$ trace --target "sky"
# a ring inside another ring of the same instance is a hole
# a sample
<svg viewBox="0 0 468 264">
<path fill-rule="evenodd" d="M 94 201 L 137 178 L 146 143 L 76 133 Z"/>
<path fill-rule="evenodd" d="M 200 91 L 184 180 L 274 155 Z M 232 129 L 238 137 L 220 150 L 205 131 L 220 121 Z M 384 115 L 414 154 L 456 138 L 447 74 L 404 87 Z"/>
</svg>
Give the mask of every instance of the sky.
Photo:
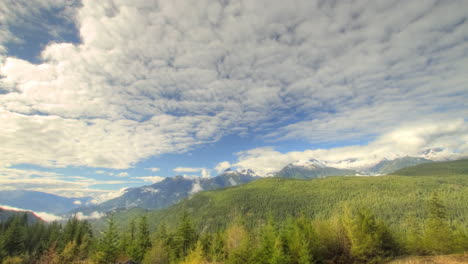
<svg viewBox="0 0 468 264">
<path fill-rule="evenodd" d="M 426 149 L 441 148 L 434 159 L 463 157 L 468 151 L 468 0 L 383 1 L 265 0 L 101 0 L 2 0 L 0 8 L 0 189 L 23 189 L 43 191 L 66 196 L 92 196 L 102 201 L 120 194 L 126 188 L 148 184 L 179 174 L 213 177 L 229 167 L 243 169 L 250 168 L 262 175 L 267 175 L 294 161 L 315 158 L 340 166 L 350 166 L 344 161 L 353 160 L 354 167 L 366 167 L 384 158 L 419 155 Z"/>
</svg>

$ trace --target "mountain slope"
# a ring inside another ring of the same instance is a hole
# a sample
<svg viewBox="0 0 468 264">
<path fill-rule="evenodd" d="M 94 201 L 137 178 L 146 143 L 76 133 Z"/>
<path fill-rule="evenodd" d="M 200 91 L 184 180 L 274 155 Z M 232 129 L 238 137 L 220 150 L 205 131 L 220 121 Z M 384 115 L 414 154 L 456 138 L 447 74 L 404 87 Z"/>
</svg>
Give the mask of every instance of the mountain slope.
<svg viewBox="0 0 468 264">
<path fill-rule="evenodd" d="M 182 176 L 168 177 L 162 181 L 151 185 L 128 189 L 122 196 L 113 199 L 102 203 L 96 206 L 85 208 L 79 208 L 81 212 L 89 213 L 95 211 L 103 212 L 113 210 L 120 208 L 131 208 L 138 207 L 146 209 L 159 209 L 167 207 L 174 204 L 183 199 L 198 192 L 205 190 L 213 190 L 243 184 L 258 179 L 254 172 L 250 170 L 239 172 L 230 170 L 226 170 L 224 173 L 212 178 L 186 177 Z"/>
<path fill-rule="evenodd" d="M 18 215 L 26 215 L 27 219 L 28 219 L 28 223 L 34 223 L 38 221 L 42 221 L 42 219 L 41 219 L 31 212 L 25 211 L 8 210 L 0 207 L 0 223 L 5 222 L 12 217 Z"/>
<path fill-rule="evenodd" d="M 91 200 L 92 199 L 88 197 L 82 198 L 70 198 L 64 197 L 42 192 L 23 190 L 10 190 L 6 191 L 0 191 L 0 205 L 5 205 L 34 211 L 39 212 L 44 212 L 54 214 L 60 214 L 65 213 L 75 208 L 77 208 Z"/>
<path fill-rule="evenodd" d="M 414 166 L 420 164 L 429 163 L 433 161 L 424 158 L 416 157 L 411 157 L 407 156 L 407 157 L 398 158 L 391 160 L 384 159 L 372 167 L 367 170 L 370 174 L 388 174 L 404 168 Z"/>
<path fill-rule="evenodd" d="M 299 161 L 288 165 L 274 175 L 277 177 L 302 179 L 321 178 L 331 176 L 354 175 L 358 172 L 353 170 L 333 168 L 334 167 L 329 167 L 317 160 L 313 159 L 305 161 Z"/>
<path fill-rule="evenodd" d="M 437 162 L 422 164 L 416 166 L 404 168 L 400 170 L 394 172 L 394 174 L 400 175 L 411 176 L 432 175 L 437 176 L 460 175 L 468 175 L 468 159 L 463 159 L 459 160 L 442 162 Z"/>
</svg>

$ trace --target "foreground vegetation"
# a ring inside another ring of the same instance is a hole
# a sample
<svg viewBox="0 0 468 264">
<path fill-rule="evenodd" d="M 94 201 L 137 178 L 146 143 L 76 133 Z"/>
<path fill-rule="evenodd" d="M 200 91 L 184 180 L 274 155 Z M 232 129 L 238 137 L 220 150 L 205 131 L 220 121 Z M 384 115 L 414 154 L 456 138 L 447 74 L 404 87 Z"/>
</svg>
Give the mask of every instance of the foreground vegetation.
<svg viewBox="0 0 468 264">
<path fill-rule="evenodd" d="M 454 164 L 441 163 L 455 169 L 459 175 L 449 174 L 430 176 L 421 175 L 421 171 L 433 171 L 424 167 L 406 173 L 413 176 L 350 177 L 332 177 L 323 179 L 301 180 L 273 178 L 256 181 L 242 186 L 197 194 L 168 209 L 150 212 L 139 209 L 114 214 L 93 224 L 73 218 L 62 224 L 28 223 L 26 216 L 17 215 L 0 224 L 0 260 L 4 263 L 118 263 L 131 260 L 141 263 L 315 263 L 388 263 L 421 263 L 443 259 L 461 264 L 468 249 L 468 175 L 464 174 L 463 166 L 468 166 L 466 162 Z M 448 254 L 458 255 L 433 258 L 406 258 L 410 256 L 435 256 Z"/>
<path fill-rule="evenodd" d="M 351 207 L 343 207 L 342 211 L 325 220 L 312 219 L 303 215 L 296 217 L 289 217 L 283 221 L 276 221 L 271 215 L 250 228 L 241 216 L 229 220 L 226 228 L 210 231 L 196 229 L 187 213 L 184 213 L 174 229 L 161 224 L 151 236 L 146 216 L 130 223 L 122 233 L 118 231 L 113 217 L 109 217 L 105 231 L 96 239 L 88 222 L 72 218 L 63 226 L 56 223 L 49 225 L 39 222 L 29 226 L 24 216 L 15 216 L 1 226 L 1 257 L 5 263 L 115 263 L 130 260 L 149 264 L 164 263 L 285 263 L 384 263 L 399 256 L 410 255 L 418 255 L 461 254 L 468 250 L 468 229 L 462 225 L 455 225 L 449 221 L 449 215 L 438 194 L 434 193 L 425 207 L 427 218 L 401 233 L 393 231 L 385 221 L 365 208 Z"/>
</svg>

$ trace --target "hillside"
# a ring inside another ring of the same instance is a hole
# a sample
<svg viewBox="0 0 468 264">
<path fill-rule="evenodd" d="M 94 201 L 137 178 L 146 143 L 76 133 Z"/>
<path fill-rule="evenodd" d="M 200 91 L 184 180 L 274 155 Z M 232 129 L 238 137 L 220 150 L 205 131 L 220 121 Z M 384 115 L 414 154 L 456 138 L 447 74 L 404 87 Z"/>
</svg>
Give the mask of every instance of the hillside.
<svg viewBox="0 0 468 264">
<path fill-rule="evenodd" d="M 452 220 L 468 222 L 468 178 L 464 175 L 455 175 L 465 172 L 468 167 L 468 159 L 459 161 L 428 163 L 405 169 L 409 171 L 418 171 L 418 176 L 395 175 L 381 176 L 344 176 L 305 180 L 299 179 L 273 178 L 264 178 L 246 184 L 225 189 L 203 192 L 198 193 L 166 209 L 148 212 L 151 222 L 156 224 L 162 222 L 170 226 L 177 222 L 186 210 L 200 228 L 209 228 L 226 225 L 231 219 L 238 215 L 245 216 L 247 222 L 253 223 L 260 219 L 264 219 L 270 214 L 279 220 L 302 213 L 313 218 L 327 218 L 339 211 L 346 205 L 368 208 L 395 228 L 404 224 L 411 217 L 424 218 L 426 214 L 426 204 L 432 193 L 437 192 L 446 206 L 451 215 Z M 116 215 L 117 220 L 125 225 L 129 220 L 129 215 L 134 216 L 143 213 L 139 211 L 121 212 Z M 446 173 L 445 168 L 452 168 L 452 174 Z M 444 171 L 445 174 L 433 175 L 438 171 Z"/>
<path fill-rule="evenodd" d="M 0 205 L 5 205 L 34 211 L 39 212 L 45 212 L 53 214 L 60 214 L 65 213 L 75 208 L 77 208 L 89 202 L 91 199 L 90 197 L 74 198 L 69 198 L 42 192 L 25 190 L 6 190 L 4 191 L 0 191 Z"/>
<path fill-rule="evenodd" d="M 29 223 L 34 223 L 38 221 L 42 221 L 42 219 L 41 219 L 31 212 L 25 211 L 21 211 L 9 210 L 2 208 L 0 208 L 0 223 L 6 222 L 9 219 L 14 216 L 19 215 L 26 215 L 28 224 Z"/>
<path fill-rule="evenodd" d="M 429 163 L 433 162 L 431 160 L 419 157 L 410 157 L 409 156 L 405 157 L 398 158 L 391 160 L 385 159 L 381 161 L 372 167 L 367 170 L 368 173 L 372 175 L 379 174 L 381 175 L 386 174 L 393 173 L 398 170 L 405 168 L 410 167 L 421 164 Z"/>
<path fill-rule="evenodd" d="M 414 176 L 434 175 L 437 176 L 460 175 L 468 175 L 468 159 L 463 159 L 459 160 L 442 162 L 427 163 L 401 169 L 392 173 L 397 175 Z"/>
<path fill-rule="evenodd" d="M 150 185 L 128 189 L 123 195 L 94 206 L 89 206 L 76 209 L 71 213 L 80 212 L 89 214 L 95 211 L 105 212 L 120 209 L 140 208 L 149 209 L 160 209 L 168 207 L 189 196 L 205 190 L 212 190 L 239 185 L 258 179 L 254 172 L 249 170 L 240 172 L 230 170 L 226 170 L 224 173 L 212 178 L 186 177 L 182 176 L 168 177 L 160 182 Z"/>
<path fill-rule="evenodd" d="M 273 178 L 259 180 L 242 186 L 221 190 L 200 193 L 176 205 L 165 210 L 152 212 L 150 218 L 169 224 L 169 225 L 181 217 L 184 210 L 188 211 L 200 228 L 205 227 L 224 225 L 236 215 L 244 215 L 249 222 L 253 222 L 257 219 L 264 219 L 270 212 L 275 218 L 282 219 L 292 215 L 297 215 L 302 212 L 308 216 L 315 218 L 327 218 L 344 205 L 359 206 L 368 208 L 391 224 L 396 225 L 404 222 L 406 217 L 413 215 L 420 217 L 425 216 L 425 205 L 432 192 L 438 192 L 454 218 L 468 222 L 468 177 L 459 176 L 431 177 L 381 176 L 383 177 L 331 177 L 322 179 L 304 180 Z M 400 208 L 405 208 L 404 212 Z"/>
</svg>

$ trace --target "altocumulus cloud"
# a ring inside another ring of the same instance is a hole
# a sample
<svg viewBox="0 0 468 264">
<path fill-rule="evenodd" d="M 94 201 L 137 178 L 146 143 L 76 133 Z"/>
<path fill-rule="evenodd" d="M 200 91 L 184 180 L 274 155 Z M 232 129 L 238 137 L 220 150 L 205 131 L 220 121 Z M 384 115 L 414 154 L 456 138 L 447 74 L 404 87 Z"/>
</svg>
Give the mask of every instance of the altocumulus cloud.
<svg viewBox="0 0 468 264">
<path fill-rule="evenodd" d="M 468 97 L 467 9 L 462 7 L 465 1 L 320 1 L 298 0 L 220 1 L 206 0 L 142 1 L 101 1 L 83 0 L 81 4 L 69 7 L 70 18 L 79 30 L 81 42 L 77 44 L 56 42 L 45 47 L 41 54 L 41 64 L 35 64 L 9 56 L 4 46 L 0 46 L 0 121 L 2 128 L 0 139 L 0 161 L 11 164 L 28 163 L 46 166 L 87 166 L 123 169 L 153 155 L 183 152 L 204 143 L 213 142 L 230 133 L 258 133 L 273 141 L 300 138 L 312 143 L 342 140 L 355 140 L 387 134 L 402 125 L 418 120 L 437 122 L 468 116 L 466 104 Z M 3 20 L 12 21 L 22 16 L 35 16 L 34 12 L 12 9 L 2 13 Z M 0 34 L 12 41 L 19 39 L 7 28 L 2 28 Z M 58 1 L 39 1 L 42 8 L 66 3 Z"/>
</svg>

